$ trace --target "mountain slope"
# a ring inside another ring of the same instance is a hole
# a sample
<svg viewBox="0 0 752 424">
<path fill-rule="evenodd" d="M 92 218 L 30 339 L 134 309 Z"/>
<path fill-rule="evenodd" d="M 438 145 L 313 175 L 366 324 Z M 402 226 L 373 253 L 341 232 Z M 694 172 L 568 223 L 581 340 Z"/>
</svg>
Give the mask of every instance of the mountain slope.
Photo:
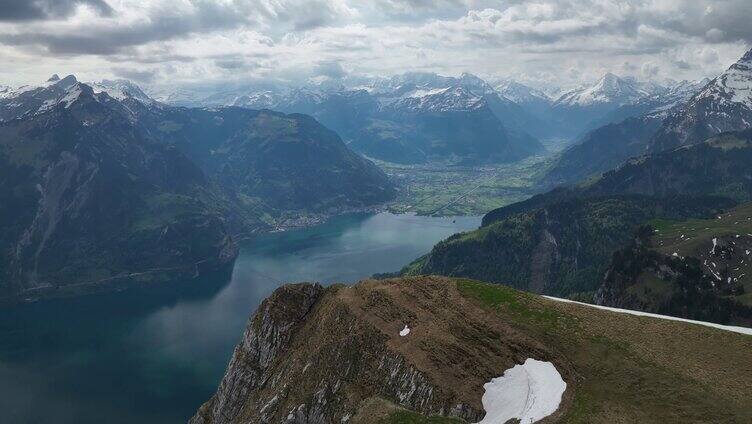
<svg viewBox="0 0 752 424">
<path fill-rule="evenodd" d="M 591 292 L 597 289 L 614 253 L 628 244 L 638 226 L 654 218 L 680 219 L 712 216 L 714 212 L 724 211 L 740 202 L 752 200 L 752 179 L 746 166 L 752 159 L 752 134 L 744 132 L 724 135 L 702 144 L 635 159 L 616 170 L 604 174 L 597 180 L 570 189 L 557 189 L 522 202 L 492 211 L 484 217 L 482 228 L 474 232 L 454 236 L 435 246 L 431 253 L 408 266 L 403 272 L 407 274 L 437 274 L 468 277 L 494 282 L 505 282 L 517 287 L 536 292 L 568 296 L 581 292 Z"/>
<path fill-rule="evenodd" d="M 300 284 L 282 287 L 264 302 L 250 321 L 216 394 L 201 407 L 190 423 L 293 422 L 299 424 L 345 422 L 366 424 L 478 422 L 485 414 L 484 384 L 529 359 L 550 362 L 567 385 L 558 408 L 545 422 L 740 422 L 751 419 L 745 384 L 752 375 L 749 365 L 752 337 L 692 324 L 619 314 L 575 304 L 557 302 L 494 285 L 432 276 L 384 281 L 364 281 L 352 287 Z"/>
<path fill-rule="evenodd" d="M 190 277 L 209 269 L 225 266 L 234 260 L 236 248 L 225 225 L 222 196 L 198 168 L 176 149 L 144 140 L 128 117 L 112 107 L 116 102 L 104 93 L 97 94 L 87 85 L 75 82 L 57 104 L 48 106 L 45 112 L 0 124 L 0 223 L 1 266 L 0 299 L 11 299 L 78 294 L 135 282 L 144 283 Z"/>
<path fill-rule="evenodd" d="M 723 132 L 743 130 L 749 128 L 752 121 L 752 50 L 750 50 L 736 63 L 731 66 L 725 73 L 714 79 L 680 108 L 668 115 L 662 127 L 651 141 L 649 148 L 652 153 L 692 144 L 699 143 L 712 136 Z"/>
<path fill-rule="evenodd" d="M 692 82 L 683 81 L 658 94 L 642 98 L 635 102 L 623 106 L 604 116 L 596 122 L 599 127 L 587 133 L 574 145 L 563 152 L 542 180 L 544 185 L 552 186 L 578 182 L 615 168 L 630 158 L 646 153 L 649 144 L 662 125 L 664 120 L 675 108 L 679 107 L 707 84 L 707 80 Z"/>
<path fill-rule="evenodd" d="M 619 123 L 609 124 L 592 131 L 585 135 L 581 141 L 565 150 L 556 160 L 551 169 L 547 171 L 541 182 L 545 186 L 553 186 L 578 182 L 607 171 L 616 168 L 629 158 L 643 154 L 650 139 L 660 127 L 662 120 L 654 115 L 648 115 L 636 118 L 629 118 Z"/>
<path fill-rule="evenodd" d="M 297 114 L 287 115 L 278 112 L 249 110 L 243 108 L 231 107 L 211 109 L 162 108 L 139 118 L 139 123 L 148 129 L 150 136 L 163 143 L 173 144 L 183 151 L 208 174 L 250 207 L 261 207 L 269 211 L 332 213 L 347 208 L 356 208 L 375 205 L 391 199 L 395 193 L 394 187 L 385 174 L 372 163 L 353 153 L 334 132 L 325 128 L 309 116 Z"/>
<path fill-rule="evenodd" d="M 627 308 L 723 323 L 752 326 L 752 278 L 748 277 L 752 247 L 752 223 L 752 205 L 746 204 L 711 219 L 680 221 L 654 220 L 637 235 L 634 243 L 616 253 L 595 296 L 597 304 Z"/>
<path fill-rule="evenodd" d="M 366 153 L 383 158 L 385 149 L 393 159 L 400 156 L 409 158 L 421 154 L 425 161 L 445 161 L 466 164 L 513 162 L 542 151 L 543 147 L 537 140 L 528 135 L 508 130 L 493 112 L 486 97 L 475 94 L 461 87 L 426 91 L 419 90 L 397 100 L 384 107 L 381 113 L 385 120 L 397 124 L 382 132 L 371 132 L 368 138 L 365 133 L 351 143 L 353 147 Z M 395 128 L 400 132 L 397 140 L 392 141 L 389 130 Z"/>
<path fill-rule="evenodd" d="M 198 109 L 170 107 L 149 99 L 139 88 L 124 82 L 99 82 L 96 89 L 69 76 L 62 80 L 54 78 L 43 86 L 4 97 L 0 110 L 13 118 L 0 124 L 0 223 L 0 298 L 12 300 L 83 293 L 143 283 L 193 277 L 205 270 L 224 267 L 233 261 L 237 251 L 233 239 L 280 225 L 300 225 L 344 211 L 373 206 L 393 197 L 395 187 L 376 166 L 349 150 L 337 135 L 307 116 L 236 108 Z"/>
</svg>

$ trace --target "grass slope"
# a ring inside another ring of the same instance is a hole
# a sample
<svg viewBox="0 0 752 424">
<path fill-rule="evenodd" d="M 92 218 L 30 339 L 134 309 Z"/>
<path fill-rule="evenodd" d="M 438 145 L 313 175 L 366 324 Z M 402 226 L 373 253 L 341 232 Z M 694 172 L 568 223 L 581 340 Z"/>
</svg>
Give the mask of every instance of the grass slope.
<svg viewBox="0 0 752 424">
<path fill-rule="evenodd" d="M 752 421 L 752 391 L 747 383 L 752 376 L 752 337 L 699 326 L 644 317 L 631 316 L 589 308 L 581 305 L 554 302 L 506 287 L 459 279 L 457 285 L 462 295 L 476 301 L 497 317 L 544 341 L 547 346 L 563 354 L 572 364 L 578 377 L 574 383 L 574 398 L 572 406 L 560 419 L 565 423 L 624 422 L 740 423 Z"/>
</svg>

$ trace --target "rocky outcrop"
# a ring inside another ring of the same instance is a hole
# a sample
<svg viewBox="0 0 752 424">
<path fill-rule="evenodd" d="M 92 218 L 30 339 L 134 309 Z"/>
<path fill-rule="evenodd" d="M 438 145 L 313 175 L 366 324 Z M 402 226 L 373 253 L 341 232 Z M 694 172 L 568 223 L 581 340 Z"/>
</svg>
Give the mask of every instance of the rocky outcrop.
<svg viewBox="0 0 752 424">
<path fill-rule="evenodd" d="M 250 322 L 238 346 L 217 392 L 191 420 L 191 424 L 250 423 L 275 423 L 320 424 L 354 422 L 354 417 L 365 415 L 373 398 L 384 399 L 395 405 L 424 414 L 457 417 L 472 422 L 480 421 L 485 413 L 480 402 L 483 384 L 528 356 L 554 358 L 553 354 L 536 342 L 502 323 L 491 320 L 458 295 L 451 280 L 436 278 L 401 281 L 395 280 L 362 282 L 354 287 L 337 286 L 325 289 L 312 283 L 283 286 L 263 303 Z M 412 330 L 403 337 L 399 331 L 406 325 Z"/>
</svg>

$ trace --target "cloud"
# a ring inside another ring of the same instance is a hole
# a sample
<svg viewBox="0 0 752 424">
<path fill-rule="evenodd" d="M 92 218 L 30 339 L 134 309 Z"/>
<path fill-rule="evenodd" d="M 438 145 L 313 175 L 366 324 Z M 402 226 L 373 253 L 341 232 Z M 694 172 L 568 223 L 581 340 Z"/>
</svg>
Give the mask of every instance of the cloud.
<svg viewBox="0 0 752 424">
<path fill-rule="evenodd" d="M 44 73 L 56 62 L 90 73 L 104 68 L 138 69 L 143 65 L 159 70 L 152 79 L 157 85 L 163 77 L 171 80 L 263 78 L 306 78 L 312 76 L 340 78 L 346 74 L 381 75 L 418 70 L 455 74 L 468 70 L 486 77 L 524 78 L 542 84 L 572 85 L 597 78 L 608 69 L 636 77 L 659 78 L 666 75 L 689 79 L 715 75 L 739 57 L 752 41 L 752 2 L 745 0 L 383 0 L 64 0 L 14 1 L 0 0 L 0 31 L 0 60 L 5 66 L 0 77 L 35 74 L 34 65 L 44 61 Z"/>
<path fill-rule="evenodd" d="M 318 63 L 314 69 L 314 74 L 318 76 L 322 76 L 327 77 L 333 79 L 339 79 L 347 75 L 347 72 L 343 68 L 339 61 L 326 61 Z"/>
<path fill-rule="evenodd" d="M 101 15 L 108 16 L 112 14 L 112 8 L 103 0 L 0 0 L 0 22 L 25 21 L 55 19 L 67 17 L 73 15 L 79 6 L 86 6 L 90 7 Z"/>
<path fill-rule="evenodd" d="M 141 83 L 148 83 L 152 82 L 155 78 L 157 73 L 158 72 L 154 70 L 144 69 L 122 68 L 116 67 L 112 69 L 113 74 L 119 77 Z"/>
</svg>

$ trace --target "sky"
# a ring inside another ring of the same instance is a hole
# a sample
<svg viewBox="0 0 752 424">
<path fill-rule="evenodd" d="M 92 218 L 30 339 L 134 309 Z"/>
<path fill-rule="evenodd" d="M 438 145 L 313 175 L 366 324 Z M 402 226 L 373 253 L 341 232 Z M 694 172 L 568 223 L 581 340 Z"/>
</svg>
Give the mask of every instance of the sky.
<svg viewBox="0 0 752 424">
<path fill-rule="evenodd" d="M 660 82 L 716 76 L 734 62 L 752 45 L 752 0 L 741 0 L 373 0 L 0 0 L 0 86 L 44 82 L 51 74 L 74 74 L 84 80 L 126 78 L 148 87 L 176 87 L 215 83 L 280 82 L 295 84 L 308 81 L 355 80 L 363 76 L 388 76 L 409 71 L 426 71 L 449 75 L 470 72 L 490 80 L 514 79 L 540 88 L 552 85 L 568 87 L 593 81 L 606 72 Z"/>
</svg>

